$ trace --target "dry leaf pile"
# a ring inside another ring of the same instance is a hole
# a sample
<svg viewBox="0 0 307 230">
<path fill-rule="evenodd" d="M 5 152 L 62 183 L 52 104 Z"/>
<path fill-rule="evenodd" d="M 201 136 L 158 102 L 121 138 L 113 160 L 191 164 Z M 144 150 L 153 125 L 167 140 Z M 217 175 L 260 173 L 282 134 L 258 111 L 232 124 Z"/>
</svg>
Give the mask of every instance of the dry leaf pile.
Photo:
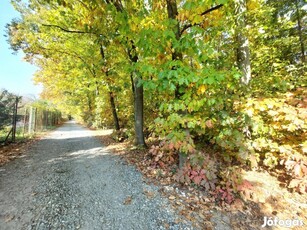
<svg viewBox="0 0 307 230">
<path fill-rule="evenodd" d="M 291 193 L 286 189 L 280 187 L 280 182 L 275 178 L 267 173 L 253 171 L 244 173 L 244 178 L 252 183 L 252 187 L 249 196 L 244 199 L 237 197 L 231 205 L 223 203 L 223 205 L 216 201 L 215 197 L 197 187 L 187 186 L 177 183 L 175 179 L 176 166 L 177 162 L 175 161 L 168 165 L 158 165 L 150 153 L 148 149 L 139 149 L 131 147 L 133 143 L 127 142 L 118 143 L 109 135 L 105 135 L 99 137 L 105 146 L 114 153 L 120 155 L 130 164 L 135 165 L 144 176 L 145 181 L 163 186 L 159 191 L 163 196 L 168 198 L 174 209 L 187 220 L 191 221 L 197 229 L 214 229 L 216 220 L 223 223 L 224 219 L 216 214 L 221 213 L 229 219 L 226 224 L 230 224 L 233 229 L 261 229 L 264 216 L 271 217 L 277 217 L 281 219 L 298 218 L 302 220 L 307 224 L 307 203 L 307 196 L 295 193 Z M 149 199 L 153 194 L 143 191 L 147 194 Z M 304 229 L 299 227 L 294 229 Z M 274 228 L 279 230 L 279 227 Z"/>
</svg>

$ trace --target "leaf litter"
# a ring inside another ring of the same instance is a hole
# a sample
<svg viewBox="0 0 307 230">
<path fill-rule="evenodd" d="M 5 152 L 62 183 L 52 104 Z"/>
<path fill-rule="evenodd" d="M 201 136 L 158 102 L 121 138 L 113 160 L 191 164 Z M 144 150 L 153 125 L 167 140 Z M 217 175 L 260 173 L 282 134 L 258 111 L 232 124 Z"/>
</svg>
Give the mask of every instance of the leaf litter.
<svg viewBox="0 0 307 230">
<path fill-rule="evenodd" d="M 138 149 L 133 147 L 132 143 L 128 141 L 122 142 L 116 142 L 111 135 L 103 135 L 98 137 L 107 149 L 120 156 L 130 164 L 134 165 L 143 174 L 145 181 L 161 186 L 160 192 L 163 196 L 168 198 L 174 209 L 186 220 L 191 221 L 196 229 L 262 229 L 264 217 L 278 218 L 282 220 L 292 219 L 298 219 L 303 221 L 307 226 L 307 194 L 301 194 L 289 191 L 284 187 L 282 182 L 275 177 L 264 170 L 252 171 L 243 171 L 243 178 L 251 183 L 249 193 L 240 197 L 236 197 L 231 204 L 217 202 L 214 196 L 196 186 L 190 186 L 179 184 L 175 179 L 175 171 L 177 162 L 174 160 L 172 165 L 157 165 L 156 159 L 151 156 L 148 149 Z M 291 229 L 304 229 L 304 227 L 295 227 Z M 274 229 L 283 229 L 282 227 L 274 226 Z M 149 143 L 153 145 L 157 143 Z"/>
</svg>

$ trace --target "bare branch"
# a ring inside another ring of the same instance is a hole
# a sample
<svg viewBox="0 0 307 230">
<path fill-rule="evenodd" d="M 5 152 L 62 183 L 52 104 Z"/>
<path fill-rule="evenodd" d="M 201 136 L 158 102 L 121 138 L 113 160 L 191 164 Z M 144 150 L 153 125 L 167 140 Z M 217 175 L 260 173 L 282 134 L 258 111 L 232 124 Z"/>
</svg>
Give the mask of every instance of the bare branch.
<svg viewBox="0 0 307 230">
<path fill-rule="evenodd" d="M 224 4 L 220 4 L 207 10 L 201 13 L 200 15 L 203 16 L 209 13 L 222 7 L 223 5 Z M 189 28 L 193 26 L 200 26 L 201 24 L 202 23 L 194 24 L 189 23 L 189 24 L 184 25 L 181 31 L 180 30 L 180 35 L 182 35 L 184 31 L 185 31 Z"/>
<path fill-rule="evenodd" d="M 202 13 L 201 12 L 201 16 L 203 16 L 209 13 L 222 7 L 223 5 L 224 4 L 220 4 L 207 10 Z"/>
<path fill-rule="evenodd" d="M 51 27 L 57 28 L 65 32 L 71 33 L 86 34 L 94 34 L 98 35 L 96 33 L 92 32 L 82 31 L 74 30 L 70 30 L 62 27 L 58 25 L 46 24 L 41 24 L 42 26 Z"/>
</svg>

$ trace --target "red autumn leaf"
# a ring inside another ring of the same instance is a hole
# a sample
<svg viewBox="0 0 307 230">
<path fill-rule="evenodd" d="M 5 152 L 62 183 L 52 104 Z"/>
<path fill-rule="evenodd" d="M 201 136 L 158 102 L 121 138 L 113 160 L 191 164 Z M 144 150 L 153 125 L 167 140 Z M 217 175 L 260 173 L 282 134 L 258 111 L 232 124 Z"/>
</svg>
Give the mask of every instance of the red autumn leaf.
<svg viewBox="0 0 307 230">
<path fill-rule="evenodd" d="M 196 171 L 191 171 L 191 175 L 193 176 L 197 176 L 198 174 L 198 172 Z"/>
<path fill-rule="evenodd" d="M 201 183 L 202 178 L 199 176 L 195 176 L 193 179 L 194 183 L 198 185 Z"/>
<path fill-rule="evenodd" d="M 244 191 L 249 190 L 253 188 L 252 184 L 248 181 L 247 180 L 243 180 L 241 184 L 237 186 L 237 190 L 240 191 Z"/>
<path fill-rule="evenodd" d="M 163 167 L 164 169 L 165 165 L 162 161 L 159 161 L 158 163 L 162 169 Z"/>
</svg>

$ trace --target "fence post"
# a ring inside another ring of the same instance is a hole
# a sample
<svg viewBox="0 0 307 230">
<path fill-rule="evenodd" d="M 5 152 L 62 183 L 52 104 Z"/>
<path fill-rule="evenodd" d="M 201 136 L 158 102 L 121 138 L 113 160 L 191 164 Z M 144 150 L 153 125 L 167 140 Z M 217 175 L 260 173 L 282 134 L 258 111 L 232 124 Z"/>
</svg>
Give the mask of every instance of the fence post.
<svg viewBox="0 0 307 230">
<path fill-rule="evenodd" d="M 34 113 L 35 108 L 31 107 L 30 106 L 29 119 L 29 131 L 28 129 L 29 134 L 33 133 L 34 132 L 35 120 L 35 111 Z"/>
<path fill-rule="evenodd" d="M 14 107 L 13 115 L 12 128 L 12 142 L 15 142 L 16 137 L 16 133 L 17 117 L 18 102 L 19 100 L 17 96 L 16 99 Z"/>
<path fill-rule="evenodd" d="M 25 108 L 24 118 L 23 123 L 23 138 L 24 136 L 26 127 L 27 115 L 27 108 Z"/>
<path fill-rule="evenodd" d="M 36 107 L 34 111 L 35 111 L 34 114 L 35 112 L 34 121 L 34 132 L 35 132 L 39 131 L 37 129 L 38 121 L 37 117 L 38 113 L 38 109 Z"/>
<path fill-rule="evenodd" d="M 32 128 L 31 130 L 32 123 L 32 118 L 33 120 L 32 115 L 32 107 L 30 107 L 29 110 L 29 116 L 28 129 L 28 133 L 31 134 L 31 133 Z"/>
</svg>

